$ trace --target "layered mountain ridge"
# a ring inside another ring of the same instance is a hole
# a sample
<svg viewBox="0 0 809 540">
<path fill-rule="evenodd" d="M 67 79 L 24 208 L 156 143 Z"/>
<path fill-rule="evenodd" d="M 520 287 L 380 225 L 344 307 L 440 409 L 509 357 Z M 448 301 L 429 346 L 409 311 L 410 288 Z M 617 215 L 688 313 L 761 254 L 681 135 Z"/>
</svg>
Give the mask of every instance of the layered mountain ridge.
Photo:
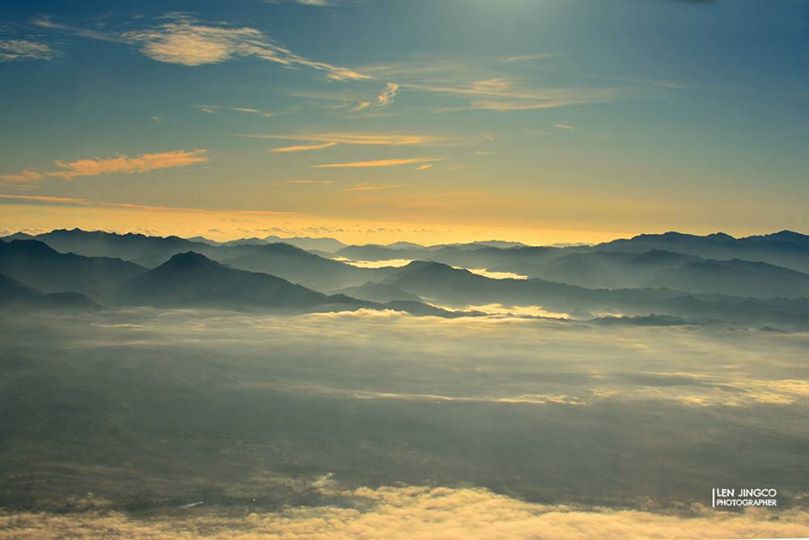
<svg viewBox="0 0 809 540">
<path fill-rule="evenodd" d="M 424 247 L 407 241 L 389 245 L 347 246 L 328 239 L 307 239 L 335 251 L 330 254 L 314 247 L 311 252 L 288 243 L 257 239 L 217 243 L 209 240 L 113 233 L 73 229 L 34 235 L 19 233 L 0 240 L 0 274 L 38 294 L 77 293 L 102 306 L 137 305 L 190 308 L 323 310 L 328 309 L 399 309 L 421 314 L 476 313 L 476 306 L 495 304 L 506 306 L 535 306 L 583 319 L 619 314 L 628 317 L 680 317 L 692 320 L 712 319 L 736 324 L 801 328 L 809 324 L 809 236 L 790 231 L 737 239 L 724 233 L 699 236 L 680 233 L 648 234 L 591 246 L 546 247 L 494 241 Z"/>
</svg>

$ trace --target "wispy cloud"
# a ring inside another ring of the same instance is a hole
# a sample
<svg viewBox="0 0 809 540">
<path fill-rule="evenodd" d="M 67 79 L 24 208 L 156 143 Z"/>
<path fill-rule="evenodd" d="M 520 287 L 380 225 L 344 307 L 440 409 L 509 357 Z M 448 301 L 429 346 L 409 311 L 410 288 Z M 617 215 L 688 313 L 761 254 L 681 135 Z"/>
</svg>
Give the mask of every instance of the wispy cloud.
<svg viewBox="0 0 809 540">
<path fill-rule="evenodd" d="M 581 88 L 565 88 L 549 89 L 525 88 L 516 86 L 509 80 L 502 78 L 493 78 L 473 82 L 465 85 L 456 86 L 418 83 L 405 85 L 412 89 L 426 92 L 464 96 L 470 99 L 468 106 L 443 109 L 447 111 L 454 110 L 477 109 L 505 112 L 557 108 L 577 105 L 612 101 L 618 94 L 617 90 L 600 88 L 593 89 Z"/>
<path fill-rule="evenodd" d="M 181 150 L 143 154 L 139 156 L 131 157 L 122 154 L 112 158 L 91 158 L 72 161 L 55 161 L 56 170 L 41 172 L 33 170 L 25 170 L 19 173 L 13 174 L 0 175 L 0 181 L 15 183 L 37 181 L 49 178 L 55 178 L 69 180 L 80 177 L 119 173 L 123 174 L 142 173 L 156 170 L 189 166 L 208 161 L 207 149 L 197 149 L 189 151 Z"/>
<path fill-rule="evenodd" d="M 44 179 L 47 175 L 31 169 L 27 169 L 17 173 L 0 175 L 0 181 L 11 183 L 24 183 L 36 181 Z"/>
<path fill-rule="evenodd" d="M 240 137 L 263 139 L 295 141 L 304 141 L 310 143 L 332 143 L 348 145 L 394 146 L 412 146 L 445 145 L 451 143 L 449 139 L 437 136 L 416 134 L 383 133 L 363 132 L 322 132 L 320 133 L 278 134 L 239 134 Z"/>
<path fill-rule="evenodd" d="M 424 164 L 419 166 L 416 170 L 419 171 L 425 171 L 430 169 L 434 166 L 432 164 L 428 163 L 429 164 Z"/>
<path fill-rule="evenodd" d="M 371 107 L 372 106 L 372 102 L 368 101 L 359 101 L 356 106 L 351 109 L 350 108 L 350 112 L 359 112 L 367 109 Z"/>
<path fill-rule="evenodd" d="M 290 3 L 295 3 L 300 5 L 309 6 L 323 7 L 332 6 L 337 4 L 337 0 L 264 0 L 264 2 L 269 4 Z"/>
<path fill-rule="evenodd" d="M 289 180 L 286 180 L 281 183 L 291 185 L 330 185 L 334 183 L 332 180 L 326 180 L 304 179 L 293 179 Z"/>
<path fill-rule="evenodd" d="M 358 183 L 351 187 L 344 189 L 344 191 L 349 192 L 359 192 L 382 191 L 394 189 L 399 189 L 407 186 L 403 184 L 382 184 L 362 183 Z"/>
<path fill-rule="evenodd" d="M 196 108 L 202 112 L 209 114 L 214 114 L 218 113 L 220 108 L 218 106 L 206 105 L 197 105 Z"/>
<path fill-rule="evenodd" d="M 513 56 L 504 58 L 503 61 L 508 62 L 530 62 L 539 61 L 554 57 L 559 56 L 558 54 L 548 53 L 539 53 L 535 54 L 517 55 Z"/>
<path fill-rule="evenodd" d="M 556 108 L 612 101 L 620 95 L 620 88 L 595 88 L 591 86 L 575 87 L 548 88 L 538 82 L 529 80 L 535 76 L 525 72 L 523 77 L 508 77 L 501 75 L 504 61 L 514 65 L 512 71 L 519 68 L 519 63 L 541 60 L 555 55 L 528 54 L 496 59 L 483 59 L 475 63 L 440 60 L 433 60 L 366 66 L 358 69 L 377 78 L 396 79 L 402 89 L 418 92 L 438 94 L 465 99 L 465 104 L 437 109 L 441 111 L 488 110 L 506 112 Z M 498 72 L 497 76 L 490 75 Z"/>
<path fill-rule="evenodd" d="M 430 162 L 442 159 L 433 157 L 421 157 L 417 158 L 398 158 L 378 160 L 352 162 L 334 163 L 324 164 L 313 166 L 313 168 L 383 168 L 400 166 L 404 165 Z"/>
<path fill-rule="evenodd" d="M 233 107 L 224 107 L 217 105 L 195 105 L 194 107 L 200 111 L 209 114 L 216 114 L 225 111 L 230 111 L 249 114 L 260 115 L 267 118 L 272 117 L 273 113 L 250 107 L 239 106 Z"/>
<path fill-rule="evenodd" d="M 575 126 L 569 124 L 557 123 L 552 125 L 554 126 L 553 127 L 558 129 L 567 130 L 576 130 Z"/>
<path fill-rule="evenodd" d="M 388 83 L 385 89 L 381 93 L 377 95 L 377 99 L 376 102 L 377 106 L 382 107 L 390 105 L 393 101 L 394 97 L 399 93 L 400 85 L 396 83 Z"/>
<path fill-rule="evenodd" d="M 21 60 L 49 60 L 56 56 L 56 52 L 45 43 L 27 40 L 0 40 L 0 62 L 7 62 Z"/>
<path fill-rule="evenodd" d="M 249 27 L 236 27 L 210 23 L 203 23 L 186 16 L 175 16 L 167 22 L 147 28 L 116 34 L 110 34 L 62 25 L 47 19 L 39 19 L 34 22 L 40 27 L 58 30 L 87 38 L 122 42 L 138 47 L 141 53 L 156 61 L 187 66 L 196 66 L 219 63 L 238 58 L 254 58 L 279 64 L 289 67 L 304 67 L 325 72 L 331 80 L 355 80 L 369 78 L 351 69 L 309 59 L 296 54 L 271 40 L 260 30 Z"/>
<path fill-rule="evenodd" d="M 37 203 L 51 205 L 59 205 L 84 206 L 93 204 L 91 201 L 80 198 L 66 197 L 35 195 L 0 194 L 0 202 L 4 201 L 8 201 L 12 203 Z"/>
<path fill-rule="evenodd" d="M 297 145 L 281 147 L 278 147 L 271 149 L 271 152 L 276 153 L 290 153 L 299 152 L 314 151 L 333 147 L 338 145 L 336 142 L 328 142 L 324 143 L 307 145 Z"/>
</svg>

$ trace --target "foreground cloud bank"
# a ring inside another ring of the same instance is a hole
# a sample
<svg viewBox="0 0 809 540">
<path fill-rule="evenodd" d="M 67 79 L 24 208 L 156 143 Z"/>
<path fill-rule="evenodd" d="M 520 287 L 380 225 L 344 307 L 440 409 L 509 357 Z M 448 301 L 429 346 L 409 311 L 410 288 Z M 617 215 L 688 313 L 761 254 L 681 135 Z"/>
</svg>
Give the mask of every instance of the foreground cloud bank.
<svg viewBox="0 0 809 540">
<path fill-rule="evenodd" d="M 586 510 L 524 502 L 484 490 L 419 487 L 384 487 L 377 489 L 364 488 L 334 493 L 338 497 L 358 501 L 355 507 L 297 507 L 274 513 L 252 513 L 245 516 L 222 516 L 207 514 L 178 518 L 135 519 L 120 513 L 94 513 L 67 515 L 25 513 L 0 515 L 0 538 L 18 538 L 41 539 L 61 537 L 150 538 L 209 538 L 362 539 L 379 538 L 381 531 L 388 539 L 415 539 L 438 538 L 451 539 L 484 538 L 490 539 L 533 538 L 537 539 L 588 538 L 615 539 L 634 538 L 681 539 L 708 538 L 803 537 L 809 535 L 809 513 L 790 511 L 779 514 L 750 512 L 740 514 L 718 513 L 696 507 L 691 518 L 631 510 Z"/>
</svg>

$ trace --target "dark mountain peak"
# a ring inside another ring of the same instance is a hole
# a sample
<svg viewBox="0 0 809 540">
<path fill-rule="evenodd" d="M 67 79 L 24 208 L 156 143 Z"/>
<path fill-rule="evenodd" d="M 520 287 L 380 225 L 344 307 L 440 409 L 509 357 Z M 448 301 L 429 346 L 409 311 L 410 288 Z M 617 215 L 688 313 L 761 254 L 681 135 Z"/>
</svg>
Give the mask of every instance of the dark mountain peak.
<svg viewBox="0 0 809 540">
<path fill-rule="evenodd" d="M 411 249 L 424 249 L 425 246 L 411 242 L 404 241 L 400 241 L 389 244 L 385 247 L 392 249 L 402 250 Z"/>
<path fill-rule="evenodd" d="M 391 283 L 395 282 L 399 279 L 408 279 L 431 280 L 436 282 L 445 279 L 449 280 L 468 279 L 487 279 L 472 273 L 465 269 L 453 267 L 442 263 L 430 261 L 413 261 L 385 280 L 384 283 Z"/>
<path fill-rule="evenodd" d="M 78 228 L 68 229 L 61 228 L 59 229 L 55 229 L 47 233 L 43 233 L 42 237 L 43 236 L 100 236 L 108 234 L 111 234 L 104 231 L 94 230 L 96 231 L 86 231 L 82 229 Z"/>
<path fill-rule="evenodd" d="M 10 242 L 14 240 L 34 240 L 36 236 L 23 232 L 17 232 L 12 234 L 11 234 L 0 239 L 5 242 Z"/>
<path fill-rule="evenodd" d="M 704 236 L 673 231 L 669 231 L 659 234 L 642 234 L 632 237 L 631 240 L 654 240 L 670 242 L 697 241 L 711 240 L 712 241 L 735 241 L 736 239 L 727 233 L 721 232 L 712 233 Z"/>
<path fill-rule="evenodd" d="M 757 238 L 781 241 L 796 242 L 809 242 L 809 235 L 805 235 L 791 230 L 782 230 L 775 233 L 758 237 L 750 237 L 753 238 Z"/>
<path fill-rule="evenodd" d="M 190 269 L 201 268 L 210 269 L 221 268 L 225 268 L 224 266 L 199 253 L 191 251 L 175 254 L 171 258 L 158 268 Z"/>
<path fill-rule="evenodd" d="M 57 252 L 43 242 L 36 240 L 26 240 L 17 239 L 7 242 L 7 249 L 22 254 L 46 254 L 55 253 Z"/>
<path fill-rule="evenodd" d="M 660 234 L 646 233 L 638 235 L 632 238 L 633 240 L 638 239 L 659 239 L 674 240 L 688 238 L 692 238 L 695 236 L 688 234 L 682 233 L 675 231 L 668 231 Z"/>
<path fill-rule="evenodd" d="M 435 271 L 435 272 L 451 270 L 456 270 L 451 267 L 442 263 L 431 261 L 413 261 L 401 268 L 404 271 Z"/>
<path fill-rule="evenodd" d="M 726 233 L 722 232 L 715 232 L 717 233 L 712 233 L 706 236 L 706 238 L 714 240 L 729 241 L 735 241 L 736 238 Z"/>
<path fill-rule="evenodd" d="M 272 243 L 268 244 L 258 247 L 261 249 L 278 253 L 287 253 L 302 254 L 311 255 L 308 251 L 287 243 L 281 242 Z"/>
</svg>

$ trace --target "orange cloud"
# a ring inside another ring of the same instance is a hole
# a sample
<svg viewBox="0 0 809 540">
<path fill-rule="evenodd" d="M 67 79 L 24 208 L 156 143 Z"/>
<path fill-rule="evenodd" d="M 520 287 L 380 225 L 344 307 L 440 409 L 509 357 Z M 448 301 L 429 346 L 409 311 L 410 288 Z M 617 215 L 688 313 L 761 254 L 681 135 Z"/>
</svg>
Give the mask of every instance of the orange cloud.
<svg viewBox="0 0 809 540">
<path fill-rule="evenodd" d="M 344 191 L 351 192 L 357 192 L 380 191 L 394 189 L 398 189 L 406 186 L 402 184 L 376 184 L 360 183 L 353 186 L 349 188 L 344 189 Z"/>
<path fill-rule="evenodd" d="M 131 157 L 121 155 L 111 158 L 90 158 L 73 161 L 55 161 L 56 170 L 45 172 L 26 170 L 16 174 L 1 175 L 0 180 L 11 182 L 22 182 L 42 180 L 49 177 L 70 180 L 77 177 L 119 173 L 125 174 L 140 173 L 163 169 L 181 167 L 202 163 L 208 160 L 207 149 L 196 149 L 191 151 L 181 150 L 143 154 L 139 156 Z"/>
<path fill-rule="evenodd" d="M 312 168 L 375 168 L 392 167 L 410 164 L 415 164 L 435 161 L 438 159 L 431 157 L 422 157 L 418 158 L 413 158 L 401 159 L 397 158 L 391 159 L 351 162 L 323 164 L 314 166 Z"/>
<path fill-rule="evenodd" d="M 0 175 L 0 180 L 12 183 L 36 181 L 45 178 L 45 175 L 36 171 L 28 169 L 29 170 L 24 170 L 18 173 Z"/>
<path fill-rule="evenodd" d="M 450 142 L 445 138 L 427 135 L 412 134 L 355 132 L 327 132 L 323 133 L 281 134 L 245 134 L 240 136 L 249 138 L 283 140 L 294 141 L 304 141 L 310 143 L 332 143 L 350 145 L 395 146 L 415 146 L 435 144 L 445 144 Z"/>
<path fill-rule="evenodd" d="M 296 145 L 283 147 L 279 147 L 271 149 L 271 152 L 276 153 L 286 153 L 299 152 L 312 151 L 324 149 L 333 147 L 338 144 L 335 142 L 326 142 L 324 143 L 308 145 Z"/>
</svg>

